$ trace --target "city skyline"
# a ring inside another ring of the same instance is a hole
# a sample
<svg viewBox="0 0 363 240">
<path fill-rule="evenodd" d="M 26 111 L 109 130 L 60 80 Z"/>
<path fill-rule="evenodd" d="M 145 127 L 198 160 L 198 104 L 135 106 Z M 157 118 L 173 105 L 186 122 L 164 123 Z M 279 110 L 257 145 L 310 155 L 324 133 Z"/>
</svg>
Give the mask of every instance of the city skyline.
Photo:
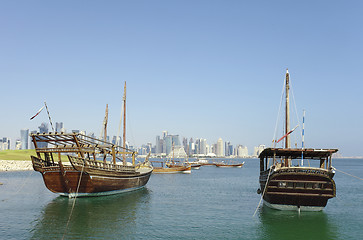
<svg viewBox="0 0 363 240">
<path fill-rule="evenodd" d="M 181 133 L 185 136 L 202 136 L 212 142 L 217 142 L 219 138 L 235 144 L 244 143 L 250 149 L 261 144 L 270 147 L 274 137 L 281 136 L 281 132 L 274 133 L 285 71 L 289 69 L 293 93 L 296 104 L 296 118 L 301 121 L 303 109 L 306 111 L 305 126 L 305 146 L 311 148 L 337 148 L 342 156 L 363 156 L 363 130 L 361 126 L 363 96 L 360 90 L 363 86 L 363 44 L 363 34 L 360 30 L 363 17 L 359 10 L 363 7 L 362 1 L 310 1 L 298 2 L 274 1 L 244 2 L 240 1 L 150 1 L 94 2 L 86 4 L 81 2 L 65 1 L 61 3 L 45 1 L 34 2 L 22 1 L 18 2 L 0 1 L 0 26 L 2 30 L 0 67 L 2 96 L 4 100 L 0 122 L 0 137 L 10 138 L 13 144 L 20 136 L 20 129 L 35 129 L 49 118 L 44 110 L 33 120 L 29 120 L 46 101 L 53 122 L 63 122 L 66 129 L 86 129 L 98 136 L 101 131 L 106 104 L 109 104 L 109 135 L 117 135 L 122 106 L 123 86 L 127 81 L 127 139 L 135 146 L 151 141 L 165 129 L 174 133 Z M 299 137 L 301 128 L 293 134 Z M 301 140 L 296 140 L 297 147 L 301 146 Z"/>
<path fill-rule="evenodd" d="M 254 147 L 253 153 L 249 154 L 247 147 L 241 144 L 232 145 L 230 141 L 223 141 L 220 137 L 216 143 L 208 144 L 206 138 L 190 138 L 189 141 L 187 137 L 183 137 L 182 143 L 180 140 L 180 136 L 177 134 L 170 134 L 165 129 L 162 133 L 162 139 L 158 134 L 156 137 L 155 145 L 150 142 L 146 142 L 138 146 L 136 145 L 131 145 L 126 139 L 126 147 L 138 151 L 140 155 L 144 155 L 150 152 L 156 155 L 160 155 L 164 154 L 166 156 L 170 155 L 174 147 L 182 148 L 182 151 L 188 156 L 197 156 L 195 155 L 214 157 L 237 156 L 242 157 L 257 156 L 256 149 L 262 146 L 265 147 L 265 145 L 259 145 L 258 147 Z M 15 139 L 12 146 L 11 144 L 11 140 L 6 137 L 0 139 L 3 141 L 1 143 L 6 141 L 6 145 L 1 146 L 0 150 L 13 149 L 34 149 L 34 145 L 32 145 L 29 133 L 45 133 L 52 132 L 47 123 L 43 122 L 38 128 L 38 130 L 20 129 L 20 138 Z M 88 132 L 85 130 L 74 129 L 68 132 L 63 126 L 64 126 L 63 122 L 55 122 L 56 129 L 53 129 L 57 132 L 72 133 L 79 133 L 90 136 L 94 138 L 102 139 L 104 136 L 97 136 L 92 132 Z M 107 140 L 113 144 L 117 144 L 117 136 L 107 135 Z M 122 138 L 122 137 L 118 135 L 120 143 Z M 7 145 L 9 141 L 11 145 Z"/>
</svg>

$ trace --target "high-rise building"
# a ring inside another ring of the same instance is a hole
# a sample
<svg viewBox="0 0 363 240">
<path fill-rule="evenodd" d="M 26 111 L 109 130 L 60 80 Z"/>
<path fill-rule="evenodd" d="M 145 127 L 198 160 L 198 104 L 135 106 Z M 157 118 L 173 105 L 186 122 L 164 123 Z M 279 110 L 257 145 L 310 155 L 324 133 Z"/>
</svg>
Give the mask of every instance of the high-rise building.
<svg viewBox="0 0 363 240">
<path fill-rule="evenodd" d="M 18 138 L 15 142 L 15 149 L 17 150 L 21 150 L 21 140 L 19 139 Z"/>
<path fill-rule="evenodd" d="M 190 138 L 189 143 L 189 156 L 193 155 L 195 152 L 195 145 L 192 138 Z"/>
<path fill-rule="evenodd" d="M 38 127 L 39 129 L 39 133 L 48 133 L 48 124 L 47 123 L 43 123 Z"/>
<path fill-rule="evenodd" d="M 217 142 L 217 149 L 216 153 L 217 157 L 221 157 L 225 156 L 224 153 L 224 146 L 223 141 L 220 137 Z"/>
<path fill-rule="evenodd" d="M 31 137 L 30 139 L 30 144 L 29 148 L 31 149 L 35 149 L 34 143 L 33 142 Z M 37 132 L 38 131 L 34 130 L 29 133 L 33 134 L 36 134 Z"/>
<path fill-rule="evenodd" d="M 200 139 L 199 144 L 199 154 L 207 155 L 205 154 L 207 154 L 206 152 L 206 148 L 207 142 L 206 144 L 206 139 Z"/>
<path fill-rule="evenodd" d="M 254 147 L 254 152 L 253 156 L 256 157 L 258 157 L 261 152 L 265 149 L 265 145 L 259 145 L 258 147 Z"/>
<path fill-rule="evenodd" d="M 39 132 L 42 133 L 48 133 L 48 125 L 47 123 L 43 123 L 37 128 L 39 128 Z M 39 142 L 37 146 L 39 148 L 45 148 L 49 145 L 45 142 Z"/>
<path fill-rule="evenodd" d="M 22 129 L 21 131 L 20 129 L 21 141 L 21 149 L 23 150 L 28 149 L 29 144 L 28 146 L 29 133 L 29 129 Z"/>
<path fill-rule="evenodd" d="M 179 135 L 172 135 L 172 141 L 174 142 L 171 142 L 175 145 L 173 146 L 181 146 L 180 142 Z"/>
<path fill-rule="evenodd" d="M 62 132 L 63 126 L 63 122 L 56 122 L 56 126 L 55 131 L 59 133 Z"/>
<path fill-rule="evenodd" d="M 156 142 L 155 147 L 156 149 L 155 150 L 157 154 L 160 153 L 161 153 L 160 137 L 158 134 L 156 137 Z"/>
<path fill-rule="evenodd" d="M 165 145 L 166 155 L 168 155 L 172 150 L 172 137 L 171 135 L 167 135 L 164 140 L 165 140 Z"/>
<path fill-rule="evenodd" d="M 225 156 L 228 156 L 233 155 L 233 145 L 230 145 L 232 144 L 228 141 L 226 141 L 225 144 Z"/>
<path fill-rule="evenodd" d="M 183 146 L 185 151 L 188 156 L 189 154 L 189 152 L 188 139 L 184 137 L 183 140 Z"/>
<path fill-rule="evenodd" d="M 195 141 L 195 154 L 200 154 L 200 140 L 198 137 Z"/>
<path fill-rule="evenodd" d="M 160 139 L 160 146 L 161 152 L 159 153 L 166 153 L 166 147 L 165 140 L 164 139 Z"/>
<path fill-rule="evenodd" d="M 211 149 L 210 145 L 206 144 L 206 155 L 209 155 L 211 153 Z"/>
<path fill-rule="evenodd" d="M 240 158 L 244 158 L 248 157 L 248 149 L 247 147 L 242 145 L 238 145 L 236 149 L 236 156 Z"/>
<path fill-rule="evenodd" d="M 10 139 L 6 138 L 8 137 L 2 137 L 4 138 L 0 139 L 0 150 L 9 150 L 10 148 Z"/>
</svg>

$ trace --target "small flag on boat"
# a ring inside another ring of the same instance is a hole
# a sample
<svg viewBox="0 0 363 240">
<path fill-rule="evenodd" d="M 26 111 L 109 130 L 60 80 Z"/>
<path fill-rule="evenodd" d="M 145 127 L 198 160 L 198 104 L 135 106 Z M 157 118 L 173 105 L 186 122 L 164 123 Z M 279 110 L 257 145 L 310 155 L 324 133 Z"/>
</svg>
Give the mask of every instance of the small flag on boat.
<svg viewBox="0 0 363 240">
<path fill-rule="evenodd" d="M 293 132 L 298 126 L 297 124 L 297 126 L 286 134 L 277 141 L 275 142 L 278 143 L 283 139 Z"/>
<path fill-rule="evenodd" d="M 30 118 L 30 120 L 34 119 L 38 114 L 39 116 L 39 113 L 43 110 L 45 106 L 43 106 L 34 116 Z"/>
</svg>

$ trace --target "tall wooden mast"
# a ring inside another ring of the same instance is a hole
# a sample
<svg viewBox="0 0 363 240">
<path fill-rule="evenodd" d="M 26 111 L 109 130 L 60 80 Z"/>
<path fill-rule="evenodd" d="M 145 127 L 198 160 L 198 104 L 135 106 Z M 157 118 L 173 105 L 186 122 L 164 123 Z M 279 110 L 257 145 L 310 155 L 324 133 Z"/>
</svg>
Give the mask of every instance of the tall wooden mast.
<svg viewBox="0 0 363 240">
<path fill-rule="evenodd" d="M 126 146 L 126 82 L 125 80 L 124 88 L 123 105 L 124 103 L 123 112 L 123 147 L 125 150 Z M 126 165 L 126 156 L 127 155 L 123 154 L 123 164 Z"/>
<path fill-rule="evenodd" d="M 290 90 L 289 83 L 289 73 L 287 68 L 286 73 L 286 88 L 285 92 L 286 98 L 285 121 L 285 134 L 287 134 L 285 141 L 285 148 L 290 148 L 290 138 L 289 134 L 290 128 L 290 116 L 289 99 L 289 88 Z"/>
<path fill-rule="evenodd" d="M 104 140 L 102 141 L 106 141 L 107 139 L 107 131 L 108 115 L 108 104 L 106 104 L 105 117 L 103 123 L 102 131 L 101 132 L 101 136 L 100 138 Z"/>
<path fill-rule="evenodd" d="M 108 115 L 108 104 L 106 104 L 105 117 L 103 123 L 103 127 L 101 133 L 101 137 L 99 137 L 105 141 L 106 143 L 107 139 L 107 131 Z M 105 153 L 103 160 L 106 164 L 106 155 Z"/>
</svg>

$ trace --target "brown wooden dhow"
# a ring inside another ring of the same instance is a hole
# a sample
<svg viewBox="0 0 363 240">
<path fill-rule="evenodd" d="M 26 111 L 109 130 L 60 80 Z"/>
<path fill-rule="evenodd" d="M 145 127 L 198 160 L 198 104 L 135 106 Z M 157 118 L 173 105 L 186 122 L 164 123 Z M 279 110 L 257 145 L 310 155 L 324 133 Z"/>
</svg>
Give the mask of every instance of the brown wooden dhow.
<svg viewBox="0 0 363 240">
<path fill-rule="evenodd" d="M 34 170 L 42 174 L 45 185 L 51 191 L 58 194 L 71 197 L 80 196 L 92 196 L 109 195 L 129 191 L 136 190 L 145 186 L 148 181 L 153 169 L 148 160 L 135 164 L 136 152 L 125 149 L 122 147 L 94 138 L 85 135 L 73 133 L 38 133 L 36 134 L 30 134 L 35 147 L 37 156 L 31 156 Z M 132 162 L 117 162 L 122 155 L 131 156 Z M 67 158 L 71 165 L 64 162 Z"/>
<path fill-rule="evenodd" d="M 263 150 L 259 155 L 260 161 L 260 175 L 259 179 L 260 187 L 257 192 L 262 195 L 265 205 L 280 210 L 287 210 L 320 211 L 326 206 L 328 199 L 335 197 L 336 193 L 336 187 L 333 178 L 335 172 L 332 163 L 332 155 L 339 149 L 305 149 L 303 140 L 302 148 L 298 149 L 291 148 L 290 143 L 290 135 L 296 128 L 290 131 L 290 107 L 289 92 L 290 86 L 289 74 L 287 70 L 286 74 L 285 91 L 285 135 L 278 140 L 273 142 L 277 143 L 285 138 L 285 148 L 268 148 Z M 308 162 L 308 166 L 303 165 L 306 159 Z M 309 165 L 315 162 L 315 166 Z"/>
<path fill-rule="evenodd" d="M 151 161 L 151 162 L 153 165 L 153 173 L 166 173 L 170 174 L 177 173 L 191 173 L 191 166 L 190 164 L 184 165 L 176 165 L 168 164 L 163 161 Z"/>
<path fill-rule="evenodd" d="M 216 168 L 217 167 L 228 168 L 241 168 L 244 164 L 246 162 L 238 163 L 234 163 L 222 162 L 218 162 L 220 163 L 215 163 Z"/>
<path fill-rule="evenodd" d="M 332 166 L 332 154 L 338 151 L 337 149 L 294 149 L 272 148 L 268 148 L 260 153 L 260 188 L 257 192 L 261 193 L 265 204 L 270 207 L 281 210 L 293 210 L 320 211 L 326 206 L 328 199 L 335 197 L 336 193 L 336 187 L 333 179 L 334 173 L 334 169 Z M 307 167 L 301 166 L 300 162 L 302 157 L 306 160 L 311 160 Z M 314 162 L 317 167 L 313 167 Z"/>
</svg>

